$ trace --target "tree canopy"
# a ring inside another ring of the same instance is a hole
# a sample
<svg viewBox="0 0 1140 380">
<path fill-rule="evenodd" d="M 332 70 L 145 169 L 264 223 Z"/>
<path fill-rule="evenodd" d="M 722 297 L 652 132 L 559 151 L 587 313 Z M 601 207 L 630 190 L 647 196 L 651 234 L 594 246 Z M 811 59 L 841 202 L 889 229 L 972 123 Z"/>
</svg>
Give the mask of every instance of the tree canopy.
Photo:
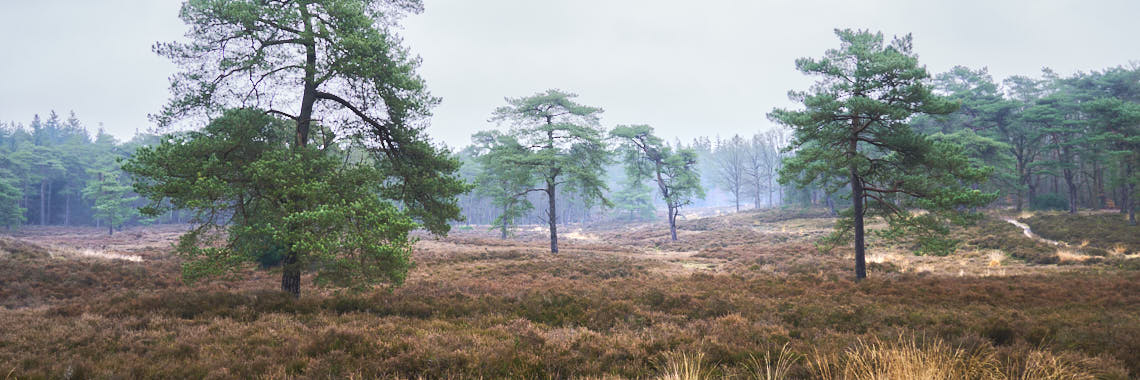
<svg viewBox="0 0 1140 380">
<path fill-rule="evenodd" d="M 457 177 L 459 162 L 445 149 L 433 145 L 423 133 L 431 109 L 437 102 L 415 71 L 418 64 L 392 31 L 402 16 L 423 10 L 419 1 L 355 0 L 189 0 L 184 3 L 179 16 L 191 27 L 186 41 L 155 44 L 155 51 L 182 67 L 171 81 L 172 100 L 154 118 L 162 127 L 190 117 L 218 118 L 228 114 L 227 108 L 255 109 L 293 122 L 286 144 L 296 151 L 290 154 L 274 153 L 267 156 L 282 160 L 300 170 L 318 170 L 324 159 L 306 150 L 312 141 L 323 147 L 336 144 L 348 145 L 371 153 L 372 172 L 352 171 L 352 176 L 376 176 L 369 180 L 353 177 L 385 198 L 398 204 L 399 213 L 418 220 L 427 229 L 439 235 L 448 232 L 450 220 L 460 219 L 456 196 L 470 188 Z M 300 271 L 306 264 L 299 260 L 297 250 L 307 250 L 297 236 L 275 236 L 285 247 L 282 289 L 299 295 Z M 373 232 L 352 230 L 348 221 L 328 228 L 347 228 L 355 240 Z M 402 230 L 403 222 L 394 217 L 375 219 L 391 221 L 395 230 Z M 281 215 L 318 210 L 296 209 Z M 286 235 L 306 233 L 298 230 L 280 232 Z M 323 201 L 315 201 L 310 206 L 319 208 Z M 237 120 L 251 120 L 247 114 Z"/>
<path fill-rule="evenodd" d="M 660 195 L 666 204 L 671 240 L 677 241 L 676 224 L 681 208 L 690 204 L 697 198 L 704 198 L 704 190 L 700 184 L 700 174 L 696 171 L 697 155 L 694 150 L 679 147 L 675 148 L 667 145 L 653 133 L 653 129 L 646 125 L 616 126 L 610 135 L 622 141 L 627 174 L 631 182 L 648 179 L 656 184 Z"/>
<path fill-rule="evenodd" d="M 378 197 L 381 185 L 377 167 L 364 163 L 343 164 L 346 153 L 333 146 L 296 148 L 288 146 L 292 136 L 288 121 L 256 109 L 233 109 L 215 119 L 203 130 L 168 137 L 156 146 L 140 148 L 123 168 L 137 178 L 133 188 L 151 203 L 141 210 L 150 215 L 161 213 L 163 203 L 194 211 L 195 228 L 180 238 L 176 251 L 186 259 L 182 271 L 187 279 L 230 274 L 264 260 L 264 254 L 283 250 L 294 254 L 295 265 L 302 268 L 316 268 L 317 283 L 360 289 L 380 282 L 400 283 L 410 263 L 411 243 L 408 233 L 418 225 L 394 205 Z M 283 256 L 278 264 L 288 264 Z"/>
<path fill-rule="evenodd" d="M 511 196 L 524 196 L 529 192 L 544 192 L 547 196 L 548 204 L 547 213 L 550 232 L 551 252 L 558 253 L 557 224 L 557 197 L 559 187 L 574 192 L 588 205 L 596 200 L 607 206 L 611 204 L 604 194 L 608 187 L 604 180 L 604 166 L 610 162 L 610 152 L 606 145 L 603 132 L 598 125 L 598 117 L 602 109 L 578 104 L 573 100 L 577 95 L 553 89 L 526 97 L 506 99 L 508 104 L 495 110 L 491 120 L 512 125 L 511 135 L 517 143 L 498 144 L 491 150 L 499 157 L 500 165 L 513 165 L 526 168 L 528 173 L 543 187 L 531 189 Z"/>
<path fill-rule="evenodd" d="M 768 114 L 773 120 L 793 128 L 794 136 L 790 149 L 794 149 L 796 155 L 787 161 L 781 173 L 781 181 L 801 185 L 820 184 L 833 192 L 842 186 L 850 185 L 853 207 L 844 212 L 833 238 L 844 240 L 854 233 L 856 278 L 865 278 L 864 217 L 885 217 L 891 227 L 884 233 L 892 237 L 913 236 L 921 246 L 919 253 L 947 254 L 954 242 L 946 239 L 945 221 L 965 222 L 962 208 L 982 206 L 997 196 L 972 189 L 970 185 L 984 181 L 990 172 L 976 166 L 963 154 L 961 146 L 937 142 L 913 130 L 909 123 L 915 114 L 947 114 L 957 109 L 957 104 L 932 93 L 925 68 L 918 65 L 909 34 L 885 44 L 882 33 L 837 29 L 841 47 L 828 50 L 822 58 L 801 58 L 796 61 L 797 69 L 806 74 L 820 77 L 810 91 L 791 91 L 790 98 L 803 104 L 802 110 L 777 109 Z M 912 209 L 924 209 L 926 213 L 913 213 Z"/>
</svg>

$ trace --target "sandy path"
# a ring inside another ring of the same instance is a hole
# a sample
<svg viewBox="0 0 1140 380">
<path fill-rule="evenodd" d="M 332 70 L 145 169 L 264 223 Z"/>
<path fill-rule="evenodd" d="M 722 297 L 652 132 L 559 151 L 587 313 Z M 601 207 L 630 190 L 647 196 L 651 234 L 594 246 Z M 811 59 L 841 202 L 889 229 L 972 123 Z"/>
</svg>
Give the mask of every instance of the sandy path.
<svg viewBox="0 0 1140 380">
<path fill-rule="evenodd" d="M 1036 240 L 1041 241 L 1054 246 L 1060 246 L 1065 245 L 1064 243 L 1047 239 L 1040 236 L 1032 232 L 1031 228 L 1026 224 L 1020 222 L 1010 218 L 1006 218 L 1005 221 L 1018 227 L 1022 229 L 1025 236 Z"/>
</svg>

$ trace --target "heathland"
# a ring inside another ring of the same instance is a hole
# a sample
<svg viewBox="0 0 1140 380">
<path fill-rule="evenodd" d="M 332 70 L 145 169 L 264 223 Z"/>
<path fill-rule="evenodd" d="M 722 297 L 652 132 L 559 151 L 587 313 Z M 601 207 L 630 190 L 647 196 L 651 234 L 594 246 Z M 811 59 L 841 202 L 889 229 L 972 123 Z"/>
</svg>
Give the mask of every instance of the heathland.
<svg viewBox="0 0 1140 380">
<path fill-rule="evenodd" d="M 907 244 L 870 239 L 869 278 L 853 282 L 850 247 L 821 251 L 814 245 L 835 223 L 825 211 L 756 211 L 682 218 L 675 243 L 661 225 L 621 223 L 569 226 L 560 253 L 549 253 L 544 228 L 534 226 L 505 241 L 484 226 L 459 227 L 445 239 L 423 235 L 415 246 L 414 265 L 404 286 L 353 293 L 310 287 L 298 300 L 278 290 L 279 271 L 250 268 L 235 278 L 184 284 L 171 244 L 185 228 L 177 226 L 139 227 L 109 237 L 100 229 L 28 227 L 0 238 L 0 371 L 7 378 L 532 378 L 1105 378 L 1126 379 L 1140 372 L 1140 231 L 1117 221 L 1109 231 L 1102 220 L 1123 218 L 1117 213 L 990 215 L 976 225 L 951 232 L 961 243 L 949 257 L 914 256 Z M 1030 237 L 1006 219 L 1029 225 L 1042 235 Z"/>
</svg>

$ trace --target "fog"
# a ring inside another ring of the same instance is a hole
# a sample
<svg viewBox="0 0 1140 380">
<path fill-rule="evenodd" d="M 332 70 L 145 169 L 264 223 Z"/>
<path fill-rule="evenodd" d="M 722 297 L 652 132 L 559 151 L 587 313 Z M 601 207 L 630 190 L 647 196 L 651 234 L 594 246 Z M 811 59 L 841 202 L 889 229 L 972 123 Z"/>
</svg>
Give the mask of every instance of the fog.
<svg viewBox="0 0 1140 380">
<path fill-rule="evenodd" d="M 1129 1 L 957 1 L 931 2 L 895 1 L 639 1 L 425 0 L 426 12 L 406 18 L 401 33 L 412 52 L 424 58 L 421 71 L 433 93 L 443 99 L 428 131 L 433 138 L 452 146 L 466 145 L 472 132 L 490 127 L 486 119 L 505 96 L 518 97 L 554 87 L 579 93 L 581 102 L 607 109 L 602 124 L 646 123 L 667 139 L 754 133 L 772 126 L 764 115 L 774 106 L 789 106 L 787 90 L 805 88 L 813 80 L 796 73 L 793 62 L 797 57 L 816 56 L 837 44 L 833 28 L 866 28 L 890 34 L 913 33 L 920 60 L 934 73 L 959 65 L 986 67 L 998 79 L 1011 75 L 1034 75 L 1045 65 L 1063 74 L 1124 64 L 1140 58 L 1140 46 L 1133 41 L 1140 28 L 1131 18 L 1140 12 L 1140 3 Z M 93 131 L 100 124 L 122 139 L 151 126 L 145 115 L 156 112 L 168 98 L 167 79 L 175 67 L 150 52 L 152 42 L 179 38 L 184 29 L 176 16 L 180 1 L 105 1 L 47 0 L 32 2 L 0 2 L 0 33 L 7 54 L 1 61 L 0 121 L 28 122 L 35 113 L 76 111 Z"/>
</svg>

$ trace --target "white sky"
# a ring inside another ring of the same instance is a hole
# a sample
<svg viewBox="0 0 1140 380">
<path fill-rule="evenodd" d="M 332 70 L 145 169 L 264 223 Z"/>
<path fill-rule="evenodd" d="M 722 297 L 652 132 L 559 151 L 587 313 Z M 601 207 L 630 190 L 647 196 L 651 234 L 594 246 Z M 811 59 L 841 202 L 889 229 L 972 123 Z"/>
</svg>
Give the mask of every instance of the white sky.
<svg viewBox="0 0 1140 380">
<path fill-rule="evenodd" d="M 794 58 L 816 56 L 837 45 L 833 28 L 869 28 L 889 35 L 913 33 L 920 60 L 935 74 L 956 65 L 988 67 L 997 80 L 1010 75 L 1036 75 L 1045 65 L 1065 74 L 1080 70 L 1095 70 L 1139 60 L 1140 0 L 991 0 L 931 1 L 901 0 L 715 0 L 695 1 L 645 0 L 424 0 L 427 11 L 404 20 L 404 42 L 424 60 L 421 73 L 443 104 L 436 109 L 429 135 L 452 146 L 466 145 L 472 132 L 493 127 L 485 121 L 506 96 L 519 97 L 554 87 L 581 94 L 580 102 L 605 108 L 604 125 L 641 123 L 653 125 L 665 138 L 747 134 L 772 127 L 764 115 L 775 106 L 791 106 L 786 97 L 787 90 L 806 88 L 812 80 L 794 71 Z M 158 111 L 168 97 L 167 78 L 175 67 L 149 51 L 154 41 L 179 39 L 184 29 L 177 17 L 178 0 L 0 0 L 0 121 L 29 122 L 35 113 L 75 111 L 92 131 L 102 122 L 108 131 L 123 139 L 150 126 L 145 115 Z"/>
</svg>

